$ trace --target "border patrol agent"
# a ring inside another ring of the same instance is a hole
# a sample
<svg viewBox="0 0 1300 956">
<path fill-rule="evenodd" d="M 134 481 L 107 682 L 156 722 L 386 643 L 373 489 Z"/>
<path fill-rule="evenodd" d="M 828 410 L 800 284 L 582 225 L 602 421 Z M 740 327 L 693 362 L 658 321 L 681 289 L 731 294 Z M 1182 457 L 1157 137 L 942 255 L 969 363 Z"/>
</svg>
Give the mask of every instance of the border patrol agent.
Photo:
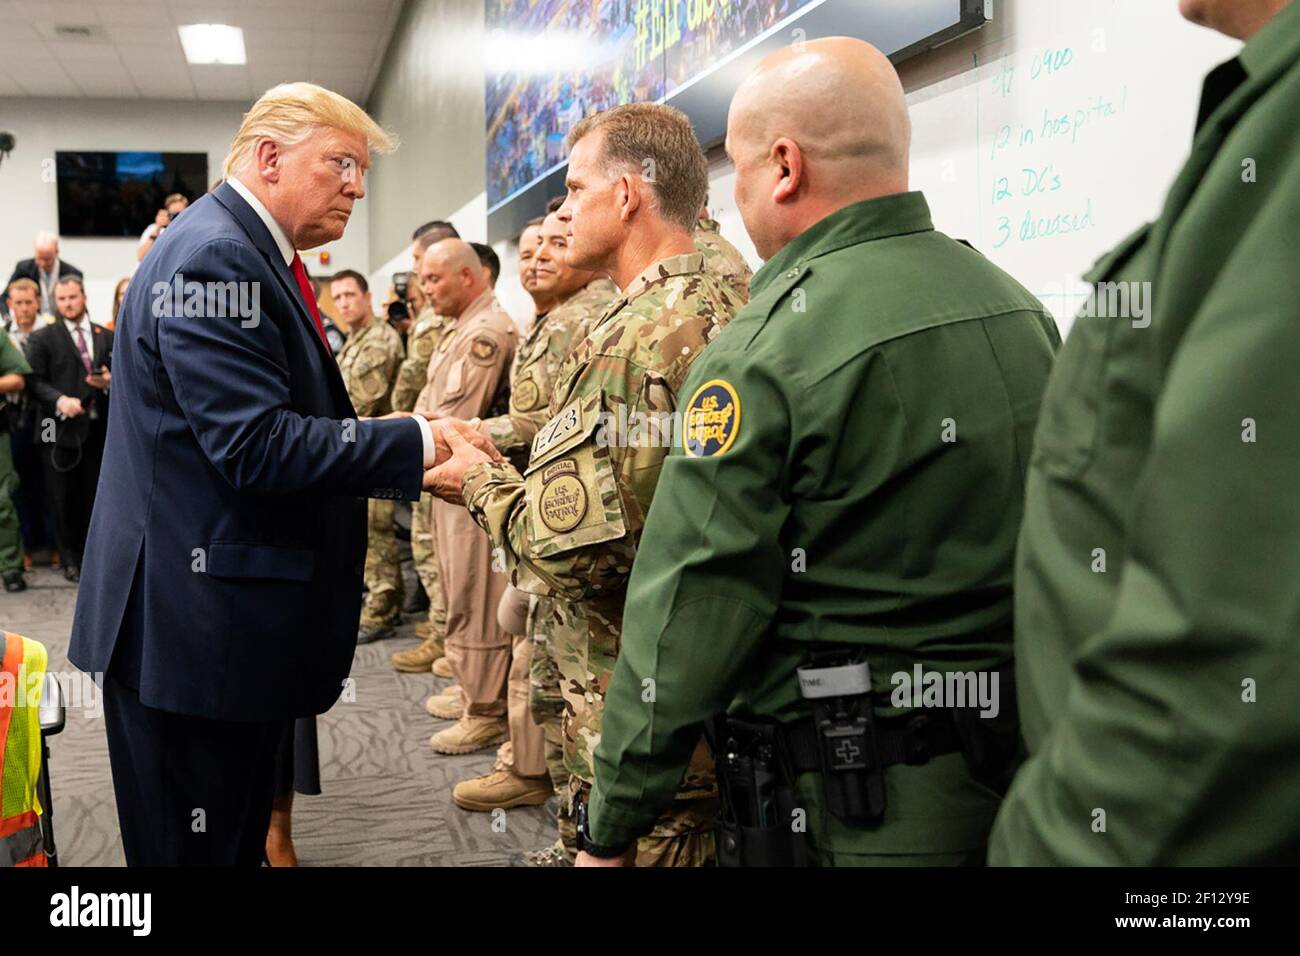
<svg viewBox="0 0 1300 956">
<path fill-rule="evenodd" d="M 1032 755 L 1015 781 L 993 831 L 989 861 L 996 864 L 1179 865 L 1296 864 L 1300 859 L 1300 499 L 1295 485 L 1300 442 L 1296 357 L 1300 355 L 1300 271 L 1300 3 L 1245 2 L 1208 8 L 1238 21 L 1266 21 L 1248 40 L 1239 55 L 1206 78 L 1191 156 L 1175 180 L 1159 218 L 1104 257 L 1087 277 L 1098 284 L 1090 311 L 1076 321 L 1050 381 L 1031 463 L 1016 575 L 1016 663 L 1025 738 Z M 1142 310 L 1112 311 L 1113 289 L 1142 290 Z"/>
<path fill-rule="evenodd" d="M 669 802 L 702 730 L 709 732 L 722 799 L 717 856 L 721 865 L 970 864 L 980 861 L 1019 743 L 1013 706 L 995 681 L 1010 681 L 1013 556 L 1030 439 L 1059 336 L 1039 301 L 975 251 L 935 230 L 923 195 L 906 191 L 908 118 L 901 84 L 885 56 L 862 41 L 835 38 L 774 53 L 737 92 L 729 117 L 728 150 L 737 166 L 736 202 L 765 264 L 752 280 L 752 300 L 693 366 L 684 385 L 681 435 L 664 465 L 629 583 L 622 644 L 608 693 L 588 821 L 593 864 L 618 861 Z M 915 673 L 932 684 L 993 687 L 976 701 L 904 690 Z M 808 96 L 833 96 L 843 109 L 832 121 L 805 109 Z"/>
<path fill-rule="evenodd" d="M 10 423 L 17 420 L 17 406 L 8 402 L 6 396 L 0 394 L 0 570 L 7 593 L 26 589 L 23 577 L 23 552 L 17 511 L 11 496 L 18 486 L 19 478 L 11 452 Z M 15 387 L 7 390 L 21 394 L 25 384 L 25 377 L 33 371 L 18 347 L 4 330 L 0 330 L 0 379 L 9 378 Z"/>
</svg>

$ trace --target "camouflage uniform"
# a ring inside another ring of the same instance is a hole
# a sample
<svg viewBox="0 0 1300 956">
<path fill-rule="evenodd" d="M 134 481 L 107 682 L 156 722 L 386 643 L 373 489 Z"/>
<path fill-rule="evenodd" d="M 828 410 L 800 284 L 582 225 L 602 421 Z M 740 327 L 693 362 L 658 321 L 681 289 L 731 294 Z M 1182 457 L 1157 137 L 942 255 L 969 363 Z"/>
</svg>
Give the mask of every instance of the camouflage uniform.
<svg viewBox="0 0 1300 956">
<path fill-rule="evenodd" d="M 562 364 L 619 292 L 609 279 L 595 279 L 544 315 L 539 316 L 518 347 L 510 373 L 511 391 L 508 414 L 484 421 L 483 429 L 499 450 L 521 469 L 526 466 L 529 448 L 537 431 L 548 419 L 548 403 Z"/>
<path fill-rule="evenodd" d="M 747 302 L 749 298 L 749 287 L 752 276 L 752 270 L 742 254 L 727 240 L 721 236 L 719 223 L 711 219 L 701 219 L 698 224 L 694 237 L 697 250 L 705 256 L 705 270 L 725 282 Z"/>
<path fill-rule="evenodd" d="M 391 412 L 390 388 L 404 357 L 404 350 L 399 335 L 388 322 L 373 318 L 365 326 L 350 332 L 338 357 L 338 364 L 350 398 L 358 416 L 375 417 Z M 371 499 L 368 503 L 368 545 L 363 576 L 368 590 L 361 617 L 362 626 L 390 625 L 399 619 L 402 597 L 400 562 L 394 530 L 394 501 Z"/>
<path fill-rule="evenodd" d="M 447 325 L 446 318 L 435 313 L 430 305 L 419 313 L 408 331 L 406 357 L 398 370 L 391 397 L 393 411 L 413 411 L 416 400 L 427 381 L 429 363 Z M 446 634 L 446 604 L 439 580 L 437 561 L 429 518 L 434 497 L 424 492 L 419 502 L 412 505 L 411 530 L 411 545 L 413 564 L 430 601 L 429 612 L 430 636 L 440 643 Z"/>
<path fill-rule="evenodd" d="M 518 588 L 568 603 L 573 626 L 554 629 L 551 648 L 563 678 L 565 763 L 571 775 L 570 798 L 576 798 L 593 783 L 592 756 L 599 739 L 604 697 L 618 652 L 626 587 L 639 537 L 674 430 L 672 420 L 680 401 L 677 392 L 694 358 L 744 303 L 732 289 L 704 271 L 703 255 L 695 253 L 657 261 L 635 279 L 609 307 L 562 369 L 549 405 L 550 420 L 536 433 L 525 477 L 507 462 L 479 464 L 467 472 L 463 496 L 472 514 L 506 556 Z M 711 761 L 702 741 L 678 792 L 679 802 L 639 844 L 639 864 L 702 864 L 712 856 L 711 819 L 715 792 Z"/>
<path fill-rule="evenodd" d="M 517 350 L 511 372 L 511 394 L 508 414 L 486 420 L 481 428 L 520 471 L 526 466 L 529 449 L 536 432 L 549 418 L 548 404 L 562 365 L 619 293 L 616 286 L 609 280 L 598 277 L 544 315 L 538 317 Z M 533 643 L 530 673 L 529 704 L 534 719 L 544 730 L 547 768 L 557 793 L 567 793 L 569 773 L 564 765 L 561 720 L 563 701 L 560 691 L 560 675 L 550 651 L 552 630 L 565 625 L 564 606 L 546 597 L 538 597 L 531 604 L 526 632 Z M 562 807 L 557 822 L 564 853 L 571 858 L 576 852 L 576 825 L 567 807 Z"/>
</svg>

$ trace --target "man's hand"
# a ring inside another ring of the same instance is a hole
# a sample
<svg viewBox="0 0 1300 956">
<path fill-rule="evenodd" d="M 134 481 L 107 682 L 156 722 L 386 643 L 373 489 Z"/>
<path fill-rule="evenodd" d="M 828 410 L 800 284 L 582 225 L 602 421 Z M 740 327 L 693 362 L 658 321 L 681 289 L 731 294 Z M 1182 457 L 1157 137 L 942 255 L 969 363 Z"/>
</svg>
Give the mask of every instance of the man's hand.
<svg viewBox="0 0 1300 956">
<path fill-rule="evenodd" d="M 71 396 L 64 395 L 59 398 L 56 403 L 56 409 L 64 418 L 75 418 L 85 413 L 82 404 L 79 399 Z"/>
<path fill-rule="evenodd" d="M 502 457 L 489 437 L 479 430 L 481 426 L 481 420 L 477 417 L 467 422 L 453 417 L 440 417 L 427 413 L 421 413 L 431 423 L 435 446 L 435 465 L 440 465 L 451 457 L 452 452 L 443 433 L 443 429 L 449 429 L 455 426 L 461 436 L 467 439 L 473 446 L 489 456 L 494 461 L 501 461 Z"/>
<path fill-rule="evenodd" d="M 107 392 L 111 383 L 111 373 L 106 366 L 101 372 L 89 374 L 85 377 L 85 382 L 93 387 Z"/>
<path fill-rule="evenodd" d="M 635 867 L 636 844 L 634 842 L 622 856 L 606 858 L 593 856 L 583 851 L 578 852 L 575 863 L 575 867 Z"/>
<path fill-rule="evenodd" d="M 436 467 L 424 472 L 423 489 L 452 504 L 463 504 L 463 489 L 465 473 L 471 468 L 481 463 L 501 460 L 501 456 L 487 438 L 477 431 L 476 425 L 456 419 L 446 418 L 431 421 L 438 450 Z"/>
</svg>

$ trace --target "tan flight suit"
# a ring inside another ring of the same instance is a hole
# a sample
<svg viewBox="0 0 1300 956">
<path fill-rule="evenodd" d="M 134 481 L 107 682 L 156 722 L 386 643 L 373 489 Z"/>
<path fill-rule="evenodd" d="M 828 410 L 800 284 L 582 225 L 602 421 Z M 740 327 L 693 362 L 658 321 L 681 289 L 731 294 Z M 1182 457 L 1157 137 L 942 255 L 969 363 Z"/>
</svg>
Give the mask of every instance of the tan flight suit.
<svg viewBox="0 0 1300 956">
<path fill-rule="evenodd" d="M 544 729 L 533 715 L 530 705 L 530 674 L 533 658 L 533 643 L 528 624 L 533 596 L 508 585 L 498 608 L 498 618 L 503 629 L 511 635 L 513 644 L 507 683 L 507 713 L 510 737 L 498 752 L 498 762 L 521 776 L 538 777 L 548 775 Z"/>
<path fill-rule="evenodd" d="M 456 679 L 464 691 L 468 716 L 504 716 L 506 685 L 511 653 L 511 636 L 500 627 L 496 609 L 509 581 L 503 567 L 494 571 L 491 543 L 463 507 L 435 499 L 432 503 L 431 520 L 441 582 L 447 606 L 446 654 Z M 508 374 L 518 338 L 517 327 L 488 289 L 457 318 L 450 319 L 430 361 L 427 382 L 415 404 L 415 413 L 464 419 L 485 418 L 505 410 L 508 397 Z"/>
</svg>

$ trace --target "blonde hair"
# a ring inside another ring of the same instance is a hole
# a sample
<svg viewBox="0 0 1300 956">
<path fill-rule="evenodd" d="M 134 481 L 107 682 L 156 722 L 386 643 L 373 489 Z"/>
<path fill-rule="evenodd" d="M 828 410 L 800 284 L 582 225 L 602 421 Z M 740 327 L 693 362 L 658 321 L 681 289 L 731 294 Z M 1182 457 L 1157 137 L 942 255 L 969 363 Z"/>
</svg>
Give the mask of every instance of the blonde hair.
<svg viewBox="0 0 1300 956">
<path fill-rule="evenodd" d="M 688 117 L 679 110 L 662 104 L 634 103 L 616 107 L 587 116 L 574 126 L 566 139 L 570 151 L 578 141 L 597 131 L 604 132 L 599 160 L 611 176 L 628 171 L 638 171 L 651 185 L 662 217 L 688 230 L 693 230 L 708 192 L 708 163 Z"/>
<path fill-rule="evenodd" d="M 382 128 L 365 111 L 343 96 L 311 83 L 296 82 L 277 85 L 264 93 L 245 114 L 223 165 L 223 177 L 229 177 L 246 166 L 258 141 L 266 138 L 285 148 L 297 145 L 318 128 L 333 128 L 364 136 L 371 151 L 388 154 L 398 147 L 397 137 Z"/>
</svg>

